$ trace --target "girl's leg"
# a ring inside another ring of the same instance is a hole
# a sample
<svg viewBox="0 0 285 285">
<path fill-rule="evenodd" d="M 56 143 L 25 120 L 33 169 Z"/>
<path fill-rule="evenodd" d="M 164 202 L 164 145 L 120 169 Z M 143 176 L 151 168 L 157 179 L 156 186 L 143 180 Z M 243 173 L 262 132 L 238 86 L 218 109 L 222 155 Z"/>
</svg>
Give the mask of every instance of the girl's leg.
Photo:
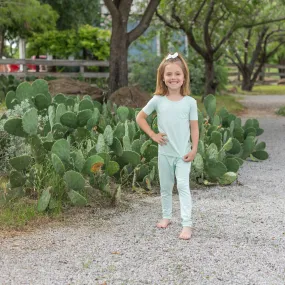
<svg viewBox="0 0 285 285">
<path fill-rule="evenodd" d="M 168 225 L 169 221 L 172 217 L 172 194 L 174 183 L 174 167 L 173 158 L 162 155 L 158 155 L 158 167 L 159 173 L 160 189 L 161 197 L 162 211 L 163 221 L 158 226 L 161 227 L 165 227 Z"/>
<path fill-rule="evenodd" d="M 191 164 L 190 162 L 184 162 L 182 158 L 177 160 L 175 173 L 177 182 L 178 193 L 179 192 L 180 207 L 182 222 L 182 226 L 185 227 L 192 227 L 192 200 L 190 190 L 189 179 Z"/>
</svg>

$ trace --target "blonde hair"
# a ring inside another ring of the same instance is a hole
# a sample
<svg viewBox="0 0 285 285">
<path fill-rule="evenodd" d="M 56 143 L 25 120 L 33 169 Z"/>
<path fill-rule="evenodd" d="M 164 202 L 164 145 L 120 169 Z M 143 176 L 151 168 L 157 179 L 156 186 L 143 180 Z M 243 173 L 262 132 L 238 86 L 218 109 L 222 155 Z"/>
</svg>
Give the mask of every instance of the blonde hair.
<svg viewBox="0 0 285 285">
<path fill-rule="evenodd" d="M 165 68 L 168 64 L 173 63 L 180 63 L 184 76 L 184 81 L 180 91 L 182 96 L 190 95 L 191 93 L 189 86 L 190 84 L 190 73 L 186 62 L 182 55 L 178 53 L 178 56 L 174 58 L 168 58 L 167 60 L 167 56 L 163 59 L 158 68 L 157 71 L 156 89 L 154 93 L 154 94 L 163 96 L 167 94 L 168 93 L 168 89 L 166 85 L 163 80 L 163 79 Z"/>
</svg>

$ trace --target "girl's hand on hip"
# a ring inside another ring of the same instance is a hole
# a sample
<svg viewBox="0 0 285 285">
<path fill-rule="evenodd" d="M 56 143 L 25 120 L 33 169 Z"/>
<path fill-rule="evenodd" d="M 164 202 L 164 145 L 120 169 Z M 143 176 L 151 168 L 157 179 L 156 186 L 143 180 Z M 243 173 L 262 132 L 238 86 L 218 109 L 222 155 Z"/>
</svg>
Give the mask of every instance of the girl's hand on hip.
<svg viewBox="0 0 285 285">
<path fill-rule="evenodd" d="M 196 153 L 196 152 L 192 150 L 193 151 L 191 151 L 184 156 L 183 155 L 183 160 L 186 162 L 190 162 L 194 160 Z"/>
<path fill-rule="evenodd" d="M 165 145 L 167 143 L 166 134 L 164 133 L 154 133 L 151 137 L 152 140 L 156 142 L 160 145 Z"/>
</svg>

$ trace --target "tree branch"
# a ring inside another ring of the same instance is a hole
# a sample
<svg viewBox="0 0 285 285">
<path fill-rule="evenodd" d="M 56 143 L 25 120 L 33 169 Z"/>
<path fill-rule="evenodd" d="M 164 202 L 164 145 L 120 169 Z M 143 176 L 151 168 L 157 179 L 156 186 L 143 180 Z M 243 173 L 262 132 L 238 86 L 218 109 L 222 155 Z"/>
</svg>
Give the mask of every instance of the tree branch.
<svg viewBox="0 0 285 285">
<path fill-rule="evenodd" d="M 241 58 L 238 53 L 236 48 L 234 48 L 234 54 L 238 61 L 241 68 L 241 70 L 244 65 Z"/>
<path fill-rule="evenodd" d="M 185 26 L 185 25 L 180 18 L 176 13 L 176 5 L 174 5 L 173 9 L 172 10 L 172 17 L 178 24 L 180 29 L 184 31 L 186 33 L 188 41 L 193 48 L 204 58 L 207 56 L 206 51 L 203 49 L 198 45 L 193 33 L 193 27 L 191 24 L 189 28 Z M 178 3 L 175 0 L 175 4 Z"/>
<path fill-rule="evenodd" d="M 215 30 L 218 23 L 223 19 L 227 12 L 225 10 L 224 12 L 221 17 L 220 17 L 213 23 L 213 27 L 211 32 L 210 33 L 210 37 L 212 37 L 213 33 Z"/>
<path fill-rule="evenodd" d="M 229 58 L 232 62 L 232 63 L 238 67 L 239 69 L 239 64 L 236 62 L 235 62 L 234 58 L 228 55 L 226 55 L 226 58 Z"/>
<path fill-rule="evenodd" d="M 155 11 L 157 17 L 163 22 L 166 26 L 175 30 L 180 30 L 180 28 L 173 25 L 166 19 L 161 15 L 159 14 L 157 10 L 156 9 L 156 13 Z"/>
<path fill-rule="evenodd" d="M 244 61 L 245 65 L 247 65 L 248 59 L 248 49 L 251 36 L 252 29 L 249 29 L 248 32 L 246 40 L 244 45 L 245 47 L 244 57 Z"/>
<path fill-rule="evenodd" d="M 201 4 L 199 8 L 194 16 L 193 21 L 192 19 L 192 23 L 195 23 L 201 12 L 206 3 L 207 0 L 204 0 Z"/>
<path fill-rule="evenodd" d="M 160 0 L 151 0 L 148 5 L 138 26 L 128 33 L 128 45 L 138 38 L 148 27 L 151 21 L 152 17 L 158 6 L 160 2 Z"/>
<path fill-rule="evenodd" d="M 268 60 L 271 56 L 275 54 L 281 46 L 283 46 L 284 43 L 285 45 L 285 41 L 282 41 L 280 44 L 269 53 L 266 55 L 266 60 Z"/>
<path fill-rule="evenodd" d="M 268 31 L 268 27 L 263 27 L 263 29 L 260 34 L 254 51 L 253 54 L 251 61 L 249 65 L 250 65 L 250 70 L 252 71 L 254 68 L 256 60 L 257 62 L 258 57 L 260 54 L 262 48 L 262 44 L 267 31 Z"/>
<path fill-rule="evenodd" d="M 285 20 L 285 16 L 284 18 L 282 18 L 270 20 L 265 21 L 251 24 L 245 24 L 237 26 L 237 29 L 242 28 L 249 28 L 257 26 L 264 25 L 271 23 L 278 22 Z"/>
<path fill-rule="evenodd" d="M 172 7 L 172 11 L 171 16 L 178 24 L 181 30 L 185 31 L 186 33 L 188 29 L 188 27 L 186 27 L 185 23 L 183 23 L 181 19 L 176 13 L 176 9 L 177 1 L 175 0 L 174 3 L 174 5 Z"/>
<path fill-rule="evenodd" d="M 112 0 L 104 0 L 104 2 L 110 13 L 112 17 L 117 17 L 118 15 L 118 10 L 116 6 L 115 5 Z"/>
<path fill-rule="evenodd" d="M 234 23 L 232 27 L 222 39 L 213 50 L 213 53 L 216 53 L 219 48 L 231 37 L 234 31 L 235 24 Z"/>
<path fill-rule="evenodd" d="M 212 15 L 214 10 L 214 0 L 211 0 L 211 1 L 206 17 L 204 24 L 204 38 L 205 44 L 208 50 L 208 51 L 212 51 L 211 40 L 209 32 L 209 25 L 211 18 Z"/>
</svg>

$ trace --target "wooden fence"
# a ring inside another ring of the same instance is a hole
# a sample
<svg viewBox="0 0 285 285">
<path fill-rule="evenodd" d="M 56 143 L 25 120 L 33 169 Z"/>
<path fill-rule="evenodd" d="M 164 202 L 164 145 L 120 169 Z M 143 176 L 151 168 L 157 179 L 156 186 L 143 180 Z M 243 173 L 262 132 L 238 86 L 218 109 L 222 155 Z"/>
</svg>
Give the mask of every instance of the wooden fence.
<svg viewBox="0 0 285 285">
<path fill-rule="evenodd" d="M 8 75 L 9 74 L 13 75 L 18 78 L 24 78 L 28 76 L 32 76 L 41 77 L 49 76 L 59 78 L 64 78 L 68 77 L 77 78 L 79 77 L 84 78 L 109 78 L 109 72 L 98 72 L 86 71 L 86 67 L 109 67 L 109 61 L 79 60 L 59 60 L 55 59 L 51 60 L 43 59 L 0 59 L 0 74 Z M 280 78 L 280 76 L 285 76 L 285 73 L 276 72 L 276 69 L 285 69 L 285 65 L 266 64 L 263 68 L 260 76 L 261 82 L 268 78 L 273 81 L 278 81 Z M 241 75 L 236 66 L 232 64 L 228 64 L 228 74 L 229 78 L 236 78 L 239 82 L 241 79 Z M 79 72 L 53 72 L 49 71 L 51 67 L 57 67 L 55 66 L 68 67 L 79 67 Z M 22 68 L 22 70 L 17 72 L 8 72 L 6 66 L 11 65 L 20 65 Z M 28 68 L 31 65 L 37 66 L 41 67 L 39 72 L 37 72 Z M 274 72 L 270 72 L 270 69 L 274 69 Z"/>
<path fill-rule="evenodd" d="M 28 76 L 44 77 L 47 76 L 62 78 L 71 77 L 76 78 L 80 77 L 87 78 L 105 78 L 109 77 L 109 72 L 98 72 L 86 71 L 86 67 L 109 67 L 109 61 L 79 60 L 59 60 L 55 59 L 51 60 L 43 59 L 0 59 L 0 68 L 1 66 L 0 74 L 8 75 L 12 75 L 18 78 L 24 78 Z M 79 67 L 79 72 L 52 72 L 48 70 L 52 69 L 49 67 L 57 67 L 55 66 L 68 67 Z M 8 72 L 8 65 L 20 65 L 20 71 L 14 72 Z M 29 66 L 36 66 L 40 67 L 38 73 L 34 70 L 29 70 Z"/>
<path fill-rule="evenodd" d="M 269 64 L 265 64 L 262 69 L 262 70 L 259 75 L 260 80 L 259 81 L 263 82 L 267 80 L 265 79 L 272 81 L 276 81 L 280 80 L 280 76 L 285 76 L 285 71 L 285 65 Z M 227 65 L 228 69 L 228 76 L 231 77 L 236 77 L 238 81 L 241 81 L 241 78 L 242 76 L 235 64 L 229 64 Z M 284 72 L 280 73 L 275 70 L 277 69 L 283 69 L 284 71 Z M 273 73 L 272 71 L 271 73 L 271 69 L 274 69 Z"/>
</svg>

